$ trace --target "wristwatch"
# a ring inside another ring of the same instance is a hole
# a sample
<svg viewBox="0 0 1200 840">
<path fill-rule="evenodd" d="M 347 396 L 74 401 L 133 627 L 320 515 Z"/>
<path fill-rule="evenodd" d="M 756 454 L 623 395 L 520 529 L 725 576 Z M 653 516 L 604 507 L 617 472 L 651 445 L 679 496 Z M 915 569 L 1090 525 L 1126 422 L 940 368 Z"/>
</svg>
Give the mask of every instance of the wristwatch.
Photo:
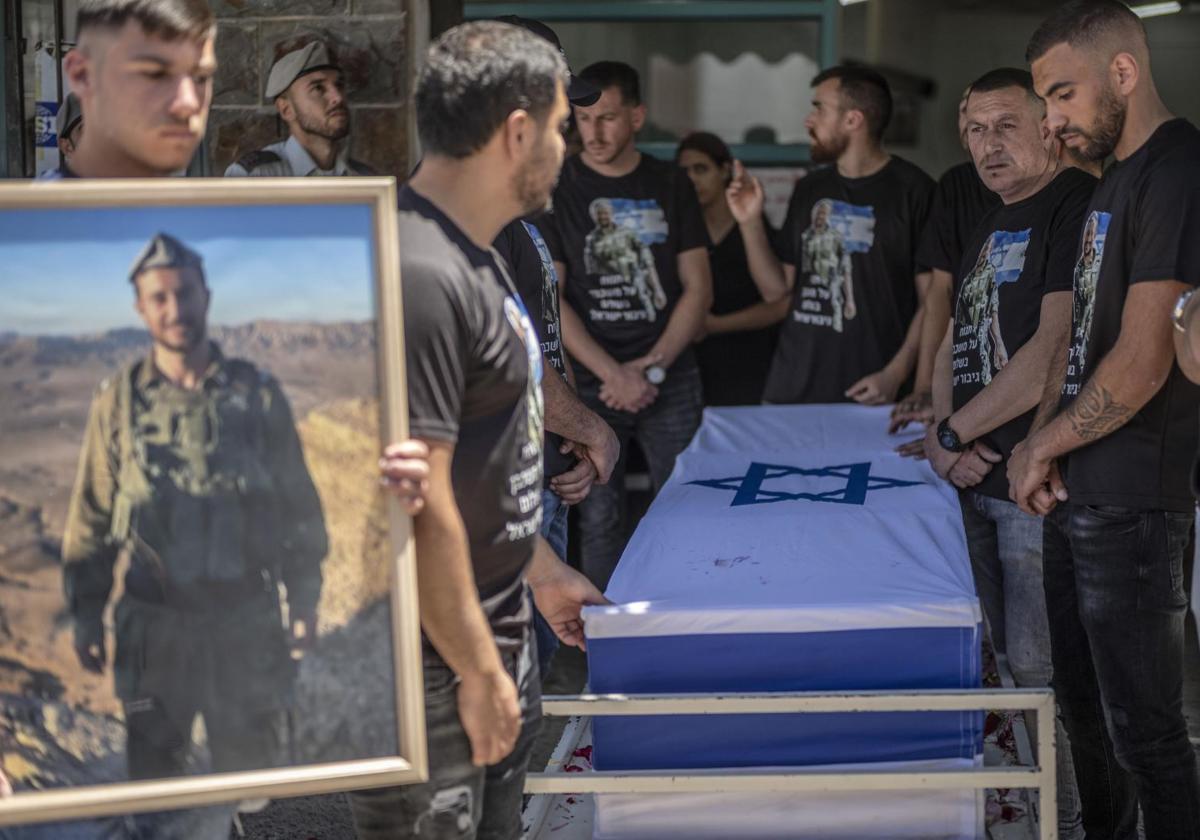
<svg viewBox="0 0 1200 840">
<path fill-rule="evenodd" d="M 645 377 L 650 384 L 657 386 L 663 383 L 666 377 L 666 371 L 661 365 L 653 364 L 645 368 L 644 373 Z"/>
<path fill-rule="evenodd" d="M 1187 332 L 1187 325 L 1184 321 L 1185 314 L 1190 300 L 1196 290 L 1193 288 L 1183 292 L 1177 301 L 1172 312 L 1172 322 L 1176 330 L 1183 332 Z"/>
<path fill-rule="evenodd" d="M 937 428 L 937 436 L 939 443 L 943 449 L 953 453 L 960 453 L 966 448 L 955 431 L 949 424 L 949 416 L 940 422 Z"/>
</svg>

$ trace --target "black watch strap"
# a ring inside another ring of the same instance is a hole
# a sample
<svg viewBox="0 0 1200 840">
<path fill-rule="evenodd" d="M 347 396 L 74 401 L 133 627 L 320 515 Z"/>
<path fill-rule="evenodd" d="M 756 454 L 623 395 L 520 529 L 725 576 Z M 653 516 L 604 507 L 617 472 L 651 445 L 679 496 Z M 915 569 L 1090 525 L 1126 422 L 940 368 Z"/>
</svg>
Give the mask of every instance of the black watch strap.
<svg viewBox="0 0 1200 840">
<path fill-rule="evenodd" d="M 961 453 L 966 447 L 949 423 L 949 416 L 940 422 L 937 428 L 937 437 L 940 445 L 945 449 L 953 453 Z"/>
</svg>

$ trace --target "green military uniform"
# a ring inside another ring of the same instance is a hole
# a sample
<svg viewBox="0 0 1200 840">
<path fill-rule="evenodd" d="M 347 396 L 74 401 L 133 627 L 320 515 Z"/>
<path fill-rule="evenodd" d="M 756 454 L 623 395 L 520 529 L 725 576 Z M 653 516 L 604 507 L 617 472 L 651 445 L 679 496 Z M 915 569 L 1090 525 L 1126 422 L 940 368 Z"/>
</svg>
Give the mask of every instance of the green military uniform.
<svg viewBox="0 0 1200 840">
<path fill-rule="evenodd" d="M 1075 344 L 1079 349 L 1079 356 L 1077 362 L 1081 367 L 1085 364 L 1087 343 L 1090 336 L 1091 323 L 1093 318 L 1096 290 L 1101 264 L 1100 260 L 1094 257 L 1087 263 L 1083 257 L 1076 266 L 1073 282 Z"/>
<path fill-rule="evenodd" d="M 666 305 L 665 295 L 662 291 L 652 253 L 633 230 L 622 225 L 612 225 L 607 228 L 597 228 L 586 235 L 584 249 L 585 269 L 589 274 L 602 275 L 620 275 L 635 288 L 647 314 L 647 321 L 656 321 L 658 309 Z"/>
<path fill-rule="evenodd" d="M 810 277 L 810 283 L 827 287 L 830 291 L 833 323 L 833 329 L 841 333 L 844 328 L 845 288 L 845 272 L 850 270 L 843 239 L 839 232 L 829 227 L 819 230 L 810 226 L 802 235 L 802 271 Z"/>
<path fill-rule="evenodd" d="M 225 358 L 213 343 L 210 365 L 196 390 L 180 388 L 160 375 L 151 356 L 133 363 L 102 384 L 92 403 L 63 542 L 65 594 L 78 639 L 84 644 L 102 641 L 102 615 L 113 588 L 115 561 L 124 549 L 130 558 L 123 595 L 116 607 L 114 674 L 117 694 L 126 707 L 131 778 L 176 776 L 184 771 L 194 717 L 203 714 L 215 771 L 252 769 L 279 761 L 279 716 L 289 703 L 295 678 L 276 583 L 284 583 L 292 616 L 314 614 L 321 587 L 320 564 L 329 547 L 320 502 L 305 463 L 291 411 L 277 381 L 243 360 Z M 191 265 L 178 242 L 159 236 L 142 255 L 134 273 L 155 265 Z"/>
<path fill-rule="evenodd" d="M 974 329 L 980 361 L 981 382 L 987 386 L 991 381 L 992 353 L 991 338 L 991 322 L 997 311 L 998 305 L 998 290 L 995 283 L 996 273 L 995 267 L 989 262 L 985 262 L 982 267 L 978 267 L 966 278 L 964 290 L 967 308 L 966 314 L 968 321 Z"/>
</svg>

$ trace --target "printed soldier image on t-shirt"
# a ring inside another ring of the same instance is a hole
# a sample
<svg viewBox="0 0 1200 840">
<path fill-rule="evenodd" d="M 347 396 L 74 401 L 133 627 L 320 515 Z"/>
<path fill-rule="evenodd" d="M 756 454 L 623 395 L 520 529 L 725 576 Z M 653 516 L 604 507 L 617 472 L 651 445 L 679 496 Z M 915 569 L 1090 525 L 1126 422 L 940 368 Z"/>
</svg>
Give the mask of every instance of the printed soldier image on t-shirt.
<svg viewBox="0 0 1200 840">
<path fill-rule="evenodd" d="M 668 232 L 665 213 L 655 200 L 598 198 L 589 205 L 589 214 L 595 223 L 594 229 L 586 235 L 584 246 L 585 272 L 598 278 L 599 287 L 588 291 L 594 302 L 587 314 L 591 320 L 655 321 L 668 302 L 649 246 L 666 241 Z"/>
<path fill-rule="evenodd" d="M 973 269 L 963 280 L 956 302 L 953 353 L 954 385 L 975 381 L 985 385 L 1008 363 L 1009 355 L 1001 331 L 999 296 L 1000 286 L 1018 281 L 1024 267 L 1026 250 L 1030 241 L 1031 229 L 1017 232 L 994 231 L 983 244 Z"/>
<path fill-rule="evenodd" d="M 872 207 L 855 205 L 824 198 L 813 206 L 810 225 L 801 236 L 801 263 L 798 281 L 800 289 L 793 317 L 798 322 L 831 328 L 842 333 L 846 321 L 854 318 L 857 314 L 851 253 L 868 251 L 874 242 L 875 217 Z"/>
<path fill-rule="evenodd" d="M 522 339 L 528 356 L 529 370 L 526 387 L 527 410 L 526 415 L 527 439 L 521 443 L 521 464 L 533 462 L 535 466 L 527 466 L 509 476 L 510 492 L 516 497 L 519 511 L 522 516 L 534 513 L 533 517 L 506 523 L 510 540 L 528 539 L 541 526 L 542 454 L 544 427 L 544 405 L 541 387 L 543 372 L 542 355 L 537 335 L 530 318 L 519 297 L 514 294 L 504 300 L 504 313 L 509 323 Z"/>
<path fill-rule="evenodd" d="M 559 299 L 552 257 L 547 245 L 537 226 L 526 221 L 519 222 L 535 246 L 541 265 L 540 311 L 542 331 L 541 350 L 545 358 L 558 373 L 565 374 L 566 367 L 560 327 Z M 524 294 L 518 278 L 514 278 L 520 293 Z"/>
<path fill-rule="evenodd" d="M 1094 211 L 1089 216 L 1083 230 L 1079 257 L 1074 274 L 1074 295 L 1072 340 L 1068 364 L 1067 380 L 1063 393 L 1068 396 L 1078 393 L 1079 381 L 1074 381 L 1082 376 L 1086 362 L 1088 340 L 1090 336 L 1095 304 L 1096 289 L 1103 258 L 1104 246 L 1111 217 L 1109 213 Z"/>
</svg>

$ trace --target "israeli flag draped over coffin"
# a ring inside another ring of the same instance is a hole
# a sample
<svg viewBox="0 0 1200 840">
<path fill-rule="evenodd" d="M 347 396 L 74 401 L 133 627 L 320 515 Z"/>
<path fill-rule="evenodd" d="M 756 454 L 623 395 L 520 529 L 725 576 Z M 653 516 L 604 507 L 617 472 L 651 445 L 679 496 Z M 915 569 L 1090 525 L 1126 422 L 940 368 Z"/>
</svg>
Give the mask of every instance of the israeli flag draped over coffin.
<svg viewBox="0 0 1200 840">
<path fill-rule="evenodd" d="M 837 405 L 711 409 L 628 545 L 606 593 L 614 605 L 585 610 L 591 690 L 602 693 L 644 693 L 963 688 L 980 686 L 980 618 L 956 495 L 926 464 L 895 455 L 896 438 L 886 435 L 887 409 Z M 981 713 L 891 714 L 733 715 L 598 718 L 594 722 L 594 760 L 597 770 L 624 770 L 813 765 L 976 758 L 981 750 Z"/>
</svg>

